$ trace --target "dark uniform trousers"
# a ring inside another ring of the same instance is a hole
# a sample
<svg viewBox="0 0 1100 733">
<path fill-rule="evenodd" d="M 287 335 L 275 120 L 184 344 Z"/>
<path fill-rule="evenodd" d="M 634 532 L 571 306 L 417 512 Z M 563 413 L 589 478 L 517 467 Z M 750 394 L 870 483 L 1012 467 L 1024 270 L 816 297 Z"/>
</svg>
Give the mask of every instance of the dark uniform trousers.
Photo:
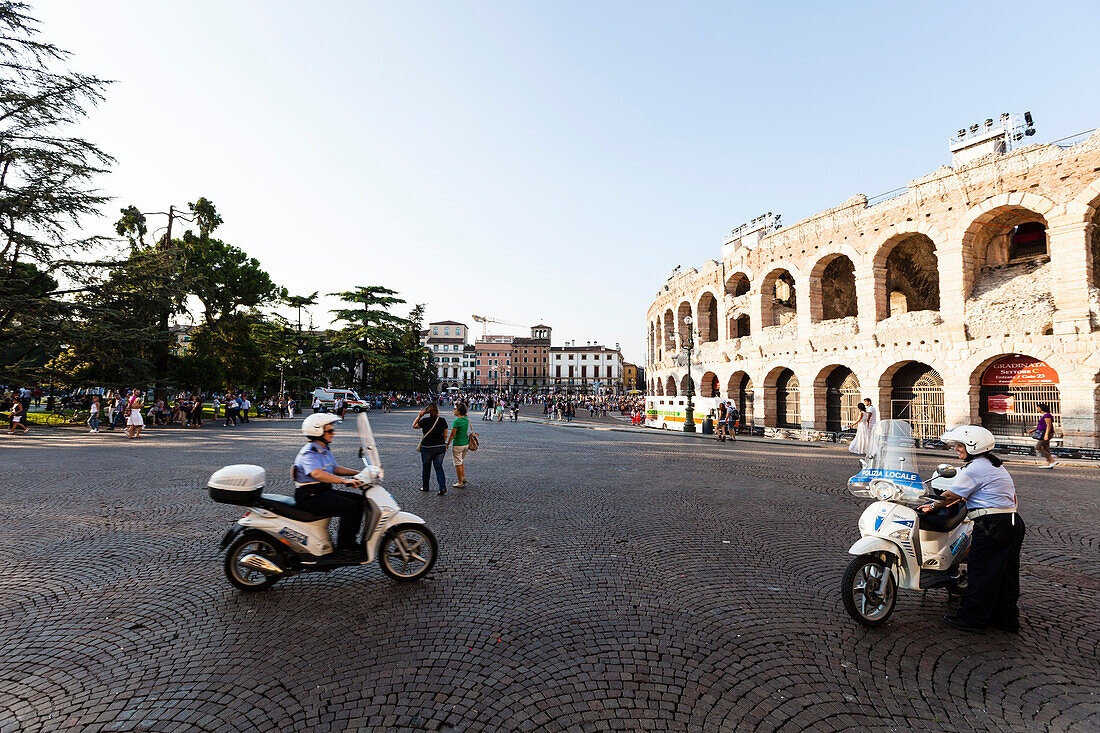
<svg viewBox="0 0 1100 733">
<path fill-rule="evenodd" d="M 968 589 L 960 603 L 958 617 L 977 625 L 989 624 L 1015 626 L 1019 621 L 1018 601 L 1020 590 L 1019 586 L 1020 554 L 1026 527 L 1020 515 L 994 514 L 980 517 L 975 520 L 971 545 L 968 556 Z"/>
<path fill-rule="evenodd" d="M 347 550 L 356 549 L 356 538 L 361 524 L 363 507 L 363 496 L 332 488 L 329 484 L 319 482 L 301 485 L 295 489 L 295 503 L 305 511 L 324 516 L 340 518 L 336 546 L 336 550 Z"/>
</svg>

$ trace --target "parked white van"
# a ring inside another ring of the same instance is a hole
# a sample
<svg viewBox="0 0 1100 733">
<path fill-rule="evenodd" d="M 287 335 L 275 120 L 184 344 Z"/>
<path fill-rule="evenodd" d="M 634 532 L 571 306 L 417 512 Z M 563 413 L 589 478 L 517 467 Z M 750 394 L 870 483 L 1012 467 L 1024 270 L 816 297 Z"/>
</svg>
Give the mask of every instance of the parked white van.
<svg viewBox="0 0 1100 733">
<path fill-rule="evenodd" d="M 333 411 L 336 399 L 342 398 L 346 401 L 347 409 L 357 413 L 368 410 L 368 404 L 360 398 L 356 391 L 350 389 L 340 388 L 318 388 L 313 392 L 313 396 L 319 400 L 323 411 Z"/>
</svg>

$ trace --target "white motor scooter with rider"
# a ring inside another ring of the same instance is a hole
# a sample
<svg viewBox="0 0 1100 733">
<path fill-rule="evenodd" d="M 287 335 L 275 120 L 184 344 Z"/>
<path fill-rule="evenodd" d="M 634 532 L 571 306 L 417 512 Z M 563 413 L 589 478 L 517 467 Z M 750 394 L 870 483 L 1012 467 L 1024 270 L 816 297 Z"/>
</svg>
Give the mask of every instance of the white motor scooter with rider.
<svg viewBox="0 0 1100 733">
<path fill-rule="evenodd" d="M 421 579 L 432 569 L 438 554 L 437 540 L 422 518 L 401 510 L 393 496 L 383 488 L 384 471 L 368 418 L 363 412 L 355 417 L 363 469 L 356 473 L 331 465 L 334 470 L 314 469 L 303 475 L 300 466 L 294 477 L 297 483 L 315 483 L 326 474 L 332 483 L 344 483 L 363 492 L 362 510 L 353 527 L 353 545 L 342 552 L 334 551 L 329 528 L 331 517 L 324 513 L 316 513 L 316 506 L 301 507 L 293 497 L 264 493 L 267 472 L 260 466 L 241 464 L 221 468 L 208 479 L 209 496 L 217 502 L 248 507 L 249 511 L 226 533 L 220 546 L 227 549 L 224 564 L 227 579 L 240 590 L 253 591 L 269 588 L 282 578 L 306 572 L 327 572 L 339 567 L 364 565 L 378 559 L 384 573 L 395 580 L 406 582 Z M 307 417 L 302 429 L 311 440 L 319 422 L 331 430 L 341 421 L 337 416 L 318 413 Z M 341 523 L 352 518 L 345 515 Z"/>
</svg>

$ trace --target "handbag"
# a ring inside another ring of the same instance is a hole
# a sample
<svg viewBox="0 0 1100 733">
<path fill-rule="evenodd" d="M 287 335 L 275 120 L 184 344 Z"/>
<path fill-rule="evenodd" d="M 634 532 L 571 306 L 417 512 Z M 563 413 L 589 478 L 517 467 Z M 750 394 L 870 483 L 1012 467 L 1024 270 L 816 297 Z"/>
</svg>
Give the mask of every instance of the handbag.
<svg viewBox="0 0 1100 733">
<path fill-rule="evenodd" d="M 475 451 L 478 450 L 479 444 L 479 438 L 478 433 L 470 433 L 468 436 L 469 443 L 467 448 L 471 451 Z"/>
<path fill-rule="evenodd" d="M 1044 431 L 1037 429 L 1031 432 L 1031 436 L 1033 440 L 1039 441 L 1043 440 Z"/>
</svg>

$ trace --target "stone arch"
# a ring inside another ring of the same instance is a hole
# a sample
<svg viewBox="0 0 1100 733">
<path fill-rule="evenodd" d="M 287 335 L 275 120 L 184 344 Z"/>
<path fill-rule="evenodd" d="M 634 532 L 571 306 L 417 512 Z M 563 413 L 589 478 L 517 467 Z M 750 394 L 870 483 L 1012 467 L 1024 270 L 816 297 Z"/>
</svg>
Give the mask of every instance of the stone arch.
<svg viewBox="0 0 1100 733">
<path fill-rule="evenodd" d="M 765 425 L 770 427 L 801 428 L 799 384 L 798 377 L 790 367 L 778 366 L 770 371 L 764 381 L 765 403 L 764 415 Z"/>
<path fill-rule="evenodd" d="M 833 252 L 821 257 L 810 271 L 809 284 L 809 308 L 812 322 L 858 316 L 858 309 L 856 283 L 856 263 L 858 257 L 852 258 L 855 253 Z"/>
<path fill-rule="evenodd" d="M 665 390 L 665 395 L 674 397 L 677 396 L 677 391 L 675 378 L 671 375 L 668 375 L 666 382 Z"/>
<path fill-rule="evenodd" d="M 666 355 L 670 355 L 674 353 L 676 349 L 676 339 L 673 312 L 671 308 L 666 308 L 663 318 L 663 328 L 664 350 Z"/>
<path fill-rule="evenodd" d="M 856 405 L 862 398 L 858 376 L 849 366 L 841 364 L 831 364 L 821 369 L 813 381 L 814 425 L 815 429 L 839 432 L 855 422 L 858 417 L 858 409 Z"/>
<path fill-rule="evenodd" d="M 760 327 L 781 326 L 795 321 L 797 313 L 797 298 L 795 288 L 795 275 L 792 270 L 784 266 L 778 266 L 766 275 L 761 282 L 761 308 Z"/>
<path fill-rule="evenodd" d="M 749 293 L 751 289 L 751 279 L 749 274 L 743 270 L 739 270 L 727 277 L 725 283 L 725 294 L 733 297 L 737 297 Z"/>
<path fill-rule="evenodd" d="M 1047 349 L 1035 349 L 1032 354 L 1001 353 L 970 361 L 967 366 L 969 370 L 968 396 L 970 400 L 970 420 L 991 430 L 995 434 L 1016 437 L 1031 430 L 1038 421 L 1037 407 L 1040 402 L 1049 404 L 1055 419 L 1055 433 L 1060 436 L 1062 423 L 1061 399 L 1061 374 L 1072 374 L 1072 365 L 1064 363 Z M 1006 381 L 999 379 L 982 379 L 986 377 L 1008 376 L 1013 361 L 1024 367 L 1019 375 L 1008 384 L 983 384 L 987 381 L 995 382 Z M 986 374 L 995 364 L 998 368 L 993 375 Z M 1031 383 L 1049 381 L 1049 384 Z"/>
<path fill-rule="evenodd" d="M 751 336 L 751 319 L 748 313 L 739 313 L 731 317 L 730 322 L 730 338 L 741 338 Z"/>
<path fill-rule="evenodd" d="M 716 374 L 711 371 L 707 371 L 700 380 L 699 392 L 699 396 L 707 398 L 720 396 L 721 392 L 719 380 Z"/>
<path fill-rule="evenodd" d="M 937 245 L 930 236 L 922 232 L 906 231 L 896 233 L 882 242 L 875 254 L 872 263 L 876 293 L 876 319 L 879 320 L 905 312 L 929 310 L 937 312 L 940 308 L 940 271 Z"/>
<path fill-rule="evenodd" d="M 963 297 L 970 297 L 980 286 L 984 268 L 1019 265 L 1038 258 L 1050 257 L 1045 232 L 1058 206 L 1048 199 L 1031 193 L 996 195 L 971 208 L 961 220 L 966 222 L 962 235 L 963 261 Z M 1021 232 L 1022 225 L 1028 226 Z"/>
<path fill-rule="evenodd" d="M 904 360 L 895 363 L 885 370 L 879 379 L 879 419 L 890 418 L 904 420 L 910 423 L 915 437 L 923 439 L 938 438 L 945 430 L 944 382 L 941 367 L 914 360 Z"/>
<path fill-rule="evenodd" d="M 696 389 L 694 380 L 689 376 L 691 375 L 685 373 L 680 382 L 680 392 L 685 395 L 691 394 L 694 395 L 699 395 Z"/>
<path fill-rule="evenodd" d="M 741 426 L 748 426 L 753 424 L 754 414 L 754 395 L 752 379 L 746 371 L 736 371 L 730 377 L 727 383 L 726 396 L 736 404 L 741 415 Z"/>
<path fill-rule="evenodd" d="M 1088 266 L 1088 282 L 1091 287 L 1100 288 L 1100 179 L 1097 179 L 1082 191 L 1067 207 L 1067 216 L 1075 218 L 1080 217 L 1079 221 L 1084 221 L 1086 225 L 1086 238 Z"/>
<path fill-rule="evenodd" d="M 700 342 L 713 342 L 718 340 L 719 334 L 718 299 L 709 289 L 703 291 L 699 298 L 696 310 L 696 327 Z"/>
<path fill-rule="evenodd" d="M 664 391 L 663 380 L 657 379 L 654 388 L 653 386 L 654 391 L 653 393 L 657 396 L 664 396 Z"/>
<path fill-rule="evenodd" d="M 690 329 L 685 320 L 688 316 L 693 316 L 691 303 L 687 301 L 682 301 L 678 307 L 676 316 L 677 336 L 677 344 L 680 349 L 686 346 Z"/>
</svg>

